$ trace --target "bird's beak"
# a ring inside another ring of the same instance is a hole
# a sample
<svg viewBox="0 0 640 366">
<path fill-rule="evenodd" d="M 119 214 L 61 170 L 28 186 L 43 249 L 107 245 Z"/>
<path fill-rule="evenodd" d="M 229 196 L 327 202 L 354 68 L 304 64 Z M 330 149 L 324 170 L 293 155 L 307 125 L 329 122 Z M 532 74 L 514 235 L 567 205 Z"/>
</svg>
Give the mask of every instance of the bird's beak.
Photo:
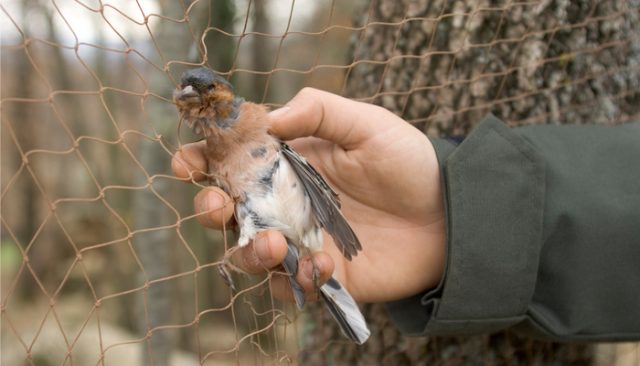
<svg viewBox="0 0 640 366">
<path fill-rule="evenodd" d="M 189 101 L 196 102 L 200 102 L 200 97 L 198 93 L 191 85 L 187 85 L 182 90 L 178 89 L 174 91 L 173 96 L 175 100 Z"/>
</svg>

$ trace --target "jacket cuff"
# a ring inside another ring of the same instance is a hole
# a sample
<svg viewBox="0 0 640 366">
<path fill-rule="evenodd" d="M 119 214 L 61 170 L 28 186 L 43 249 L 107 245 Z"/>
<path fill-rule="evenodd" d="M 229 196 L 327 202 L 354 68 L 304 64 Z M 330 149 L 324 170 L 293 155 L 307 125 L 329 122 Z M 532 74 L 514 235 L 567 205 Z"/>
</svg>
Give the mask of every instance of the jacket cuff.
<svg viewBox="0 0 640 366">
<path fill-rule="evenodd" d="M 543 161 L 526 141 L 512 132 L 497 118 L 489 116 L 457 147 L 443 140 L 433 140 L 442 171 L 447 223 L 447 260 L 445 274 L 438 287 L 412 297 L 386 304 L 392 319 L 403 333 L 410 335 L 467 335 L 490 332 L 513 325 L 523 320 L 535 288 L 540 250 L 542 241 L 545 173 Z"/>
</svg>

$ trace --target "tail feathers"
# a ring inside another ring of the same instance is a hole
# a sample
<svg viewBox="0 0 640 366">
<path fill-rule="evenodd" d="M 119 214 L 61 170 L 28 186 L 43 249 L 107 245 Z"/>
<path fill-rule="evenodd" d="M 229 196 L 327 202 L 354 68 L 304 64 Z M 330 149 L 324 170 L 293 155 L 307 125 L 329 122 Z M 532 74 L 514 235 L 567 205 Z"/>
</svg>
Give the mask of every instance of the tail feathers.
<svg viewBox="0 0 640 366">
<path fill-rule="evenodd" d="M 367 326 L 366 322 L 355 301 L 347 291 L 335 278 L 331 277 L 325 284 L 320 287 L 319 292 L 329 311 L 337 322 L 343 334 L 357 344 L 362 344 L 370 337 L 370 332 Z M 304 290 L 295 278 L 298 271 L 299 253 L 297 247 L 287 239 L 288 247 L 288 251 L 283 263 L 283 267 L 289 276 L 289 280 L 296 303 L 300 310 L 305 303 L 305 297 Z"/>
<path fill-rule="evenodd" d="M 300 284 L 297 282 L 296 277 L 298 271 L 299 253 L 297 247 L 287 239 L 288 246 L 288 250 L 284 260 L 282 264 L 285 270 L 289 276 L 289 280 L 292 290 L 297 307 L 301 310 L 305 303 L 305 296 L 304 291 Z"/>
<path fill-rule="evenodd" d="M 340 327 L 343 334 L 358 344 L 362 344 L 370 337 L 370 331 L 367 326 L 366 322 L 356 303 L 349 293 L 342 286 L 336 279 L 332 277 L 320 289 L 320 294 L 330 312 Z"/>
</svg>

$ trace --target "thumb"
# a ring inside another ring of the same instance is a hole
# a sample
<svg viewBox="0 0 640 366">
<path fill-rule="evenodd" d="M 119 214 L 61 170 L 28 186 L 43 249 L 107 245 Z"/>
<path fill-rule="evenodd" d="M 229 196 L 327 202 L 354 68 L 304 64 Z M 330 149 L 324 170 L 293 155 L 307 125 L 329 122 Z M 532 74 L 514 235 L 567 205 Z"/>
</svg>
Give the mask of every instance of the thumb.
<svg viewBox="0 0 640 366">
<path fill-rule="evenodd" d="M 302 137 L 313 136 L 333 142 L 347 150 L 354 149 L 374 134 L 376 117 L 385 112 L 390 113 L 380 107 L 347 99 L 331 93 L 311 88 L 304 88 L 285 106 L 269 113 L 271 125 L 270 132 L 284 140 L 289 140 Z"/>
</svg>

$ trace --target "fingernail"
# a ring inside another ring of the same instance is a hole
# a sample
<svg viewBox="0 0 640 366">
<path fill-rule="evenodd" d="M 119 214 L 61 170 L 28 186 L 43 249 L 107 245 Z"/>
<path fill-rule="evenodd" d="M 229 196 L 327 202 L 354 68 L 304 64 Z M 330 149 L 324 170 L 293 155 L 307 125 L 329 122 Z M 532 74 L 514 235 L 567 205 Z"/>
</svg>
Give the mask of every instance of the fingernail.
<svg viewBox="0 0 640 366">
<path fill-rule="evenodd" d="M 254 247 L 257 254 L 261 261 L 268 261 L 272 259 L 272 254 L 270 249 L 268 240 L 267 235 L 263 233 L 259 233 L 256 237 L 254 241 Z"/>
<path fill-rule="evenodd" d="M 277 109 L 270 112 L 269 113 L 269 117 L 272 118 L 279 118 L 283 116 L 285 114 L 291 110 L 290 106 L 286 105 L 282 107 Z"/>
</svg>

